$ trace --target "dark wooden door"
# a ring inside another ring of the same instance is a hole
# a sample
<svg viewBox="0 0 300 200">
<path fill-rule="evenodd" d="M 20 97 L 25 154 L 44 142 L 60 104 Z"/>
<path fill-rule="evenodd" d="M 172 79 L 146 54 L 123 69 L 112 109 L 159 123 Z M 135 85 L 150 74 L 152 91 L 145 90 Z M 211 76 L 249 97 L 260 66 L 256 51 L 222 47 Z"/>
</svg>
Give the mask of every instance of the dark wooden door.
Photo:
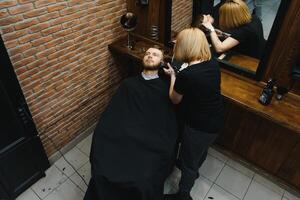
<svg viewBox="0 0 300 200">
<path fill-rule="evenodd" d="M 36 129 L 24 97 L 3 43 L 1 38 L 0 45 L 1 58 L 0 75 L 0 199 L 13 199 L 29 187 L 40 178 L 45 175 L 44 171 L 50 166 Z"/>
</svg>

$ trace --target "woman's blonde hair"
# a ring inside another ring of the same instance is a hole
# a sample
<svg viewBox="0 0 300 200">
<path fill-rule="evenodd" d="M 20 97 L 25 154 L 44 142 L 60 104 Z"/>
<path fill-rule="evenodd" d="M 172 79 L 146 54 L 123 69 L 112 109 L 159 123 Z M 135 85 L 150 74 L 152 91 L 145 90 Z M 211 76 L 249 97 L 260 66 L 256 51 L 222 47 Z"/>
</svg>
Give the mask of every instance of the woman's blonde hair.
<svg viewBox="0 0 300 200">
<path fill-rule="evenodd" d="M 231 28 L 235 28 L 248 23 L 251 21 L 252 17 L 250 13 L 249 9 L 245 2 L 241 0 L 228 0 L 220 7 L 219 12 L 219 25 L 221 29 L 225 31 L 231 29 Z"/>
<path fill-rule="evenodd" d="M 188 63 L 199 60 L 204 61 L 210 60 L 211 58 L 211 54 L 208 42 L 205 35 L 202 31 L 197 28 L 190 28 L 182 30 L 177 36 L 176 41 L 176 43 L 174 49 L 174 55 L 175 59 Z"/>
</svg>

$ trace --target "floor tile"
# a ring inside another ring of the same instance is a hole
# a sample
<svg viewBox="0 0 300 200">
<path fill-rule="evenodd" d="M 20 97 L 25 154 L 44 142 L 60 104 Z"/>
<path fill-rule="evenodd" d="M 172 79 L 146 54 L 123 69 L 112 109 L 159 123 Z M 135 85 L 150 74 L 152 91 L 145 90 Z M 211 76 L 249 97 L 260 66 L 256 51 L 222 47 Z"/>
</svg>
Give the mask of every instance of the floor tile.
<svg viewBox="0 0 300 200">
<path fill-rule="evenodd" d="M 245 166 L 238 162 L 231 159 L 229 159 L 226 163 L 226 164 L 242 173 L 247 176 L 251 178 L 254 176 L 255 172 L 251 170 Z"/>
<path fill-rule="evenodd" d="M 46 172 L 46 177 L 42 178 L 31 187 L 38 196 L 43 199 L 45 197 L 56 188 L 62 184 L 63 182 L 67 180 L 67 177 L 54 165 L 52 165 Z"/>
<path fill-rule="evenodd" d="M 75 169 L 77 169 L 81 168 L 84 164 L 88 162 L 89 160 L 88 156 L 81 152 L 78 148 L 74 147 L 74 148 L 65 154 L 65 158 L 72 164 Z"/>
<path fill-rule="evenodd" d="M 255 173 L 254 180 L 257 182 L 263 185 L 271 190 L 272 190 L 282 196 L 285 190 L 276 184 L 260 175 L 256 174 Z"/>
<path fill-rule="evenodd" d="M 18 198 L 15 199 L 17 200 L 40 200 L 36 194 L 31 190 L 33 189 L 29 189 L 27 190 L 21 194 Z"/>
<path fill-rule="evenodd" d="M 208 193 L 205 198 L 205 200 L 213 200 L 211 199 L 216 200 L 241 200 L 224 190 L 220 187 L 214 184 Z"/>
<path fill-rule="evenodd" d="M 211 147 L 208 149 L 208 154 L 220 160 L 225 163 L 229 158 L 227 158 L 229 157 L 225 155 L 215 149 Z"/>
<path fill-rule="evenodd" d="M 213 184 L 214 183 L 209 180 L 201 176 L 195 181 L 194 187 L 192 188 L 191 195 L 192 196 L 194 200 L 203 200 L 205 196 L 208 192 L 211 187 L 212 187 Z"/>
<path fill-rule="evenodd" d="M 77 173 L 74 173 L 70 178 L 73 182 L 79 186 L 82 190 L 83 191 L 85 192 L 89 183 L 91 176 L 91 167 L 89 162 L 88 161 L 85 165 L 78 170 L 77 169 Z M 82 180 L 83 179 L 85 180 Z"/>
<path fill-rule="evenodd" d="M 68 179 L 67 181 L 57 188 L 44 199 L 45 200 L 82 200 L 84 196 L 84 193 L 78 188 Z"/>
<path fill-rule="evenodd" d="M 215 181 L 225 164 L 225 163 L 216 158 L 209 155 L 208 155 L 205 161 L 202 165 L 200 169 L 199 168 L 199 173 L 206 178 L 207 178 L 213 182 Z"/>
<path fill-rule="evenodd" d="M 78 172 L 84 179 L 87 184 L 90 180 L 91 176 L 91 167 L 90 162 L 87 162 L 84 166 L 79 169 Z"/>
<path fill-rule="evenodd" d="M 54 164 L 58 169 L 64 173 L 65 173 L 65 175 L 69 177 L 70 176 L 73 174 L 74 174 L 75 170 L 70 166 L 62 156 L 59 160 L 54 163 Z"/>
<path fill-rule="evenodd" d="M 84 192 L 86 191 L 88 186 L 89 182 L 84 182 L 82 178 L 84 177 L 80 177 L 77 173 L 74 173 L 70 178 L 75 185 L 77 186 Z"/>
<path fill-rule="evenodd" d="M 277 193 L 276 193 L 263 185 L 253 180 L 249 188 L 249 189 L 246 194 L 244 200 L 281 200 L 282 195 L 280 195 Z"/>
<path fill-rule="evenodd" d="M 91 134 L 75 146 L 78 148 L 84 153 L 88 156 L 89 156 L 91 147 L 92 139 L 93 134 Z"/>
<path fill-rule="evenodd" d="M 239 198 L 242 199 L 246 192 L 251 182 L 251 178 L 245 175 L 231 167 L 226 165 L 223 169 L 217 180 L 216 179 L 216 184 L 218 185 L 227 191 Z"/>
<path fill-rule="evenodd" d="M 296 197 L 296 195 L 291 193 L 287 191 L 285 191 L 284 196 L 285 197 L 289 200 L 300 200 L 300 192 L 299 195 L 298 193 Z"/>
</svg>

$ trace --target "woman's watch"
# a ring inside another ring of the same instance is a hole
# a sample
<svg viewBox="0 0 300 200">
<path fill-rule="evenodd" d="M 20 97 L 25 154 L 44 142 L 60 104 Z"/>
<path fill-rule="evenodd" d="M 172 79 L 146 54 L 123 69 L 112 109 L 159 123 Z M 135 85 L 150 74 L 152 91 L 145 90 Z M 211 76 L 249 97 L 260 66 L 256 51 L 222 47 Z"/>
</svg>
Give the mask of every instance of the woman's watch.
<svg viewBox="0 0 300 200">
<path fill-rule="evenodd" d="M 209 33 L 215 32 L 215 31 L 214 27 L 213 27 L 209 29 Z"/>
</svg>

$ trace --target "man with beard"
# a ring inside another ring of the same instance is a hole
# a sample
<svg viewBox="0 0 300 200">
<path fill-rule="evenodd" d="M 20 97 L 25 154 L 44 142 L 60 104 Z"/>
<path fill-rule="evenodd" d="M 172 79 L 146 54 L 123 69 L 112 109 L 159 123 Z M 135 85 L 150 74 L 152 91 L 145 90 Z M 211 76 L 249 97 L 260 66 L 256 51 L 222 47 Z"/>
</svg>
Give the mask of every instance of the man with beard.
<svg viewBox="0 0 300 200">
<path fill-rule="evenodd" d="M 168 84 L 161 79 L 158 75 L 158 70 L 163 59 L 163 53 L 158 49 L 154 48 L 150 48 L 146 51 L 143 61 L 144 69 L 140 75 L 126 79 L 121 85 L 104 112 L 95 130 L 93 137 L 90 158 L 92 169 L 92 176 L 84 200 L 162 200 L 164 182 L 170 171 L 174 163 L 177 134 L 177 127 L 175 113 L 171 102 L 168 96 Z"/>
</svg>

